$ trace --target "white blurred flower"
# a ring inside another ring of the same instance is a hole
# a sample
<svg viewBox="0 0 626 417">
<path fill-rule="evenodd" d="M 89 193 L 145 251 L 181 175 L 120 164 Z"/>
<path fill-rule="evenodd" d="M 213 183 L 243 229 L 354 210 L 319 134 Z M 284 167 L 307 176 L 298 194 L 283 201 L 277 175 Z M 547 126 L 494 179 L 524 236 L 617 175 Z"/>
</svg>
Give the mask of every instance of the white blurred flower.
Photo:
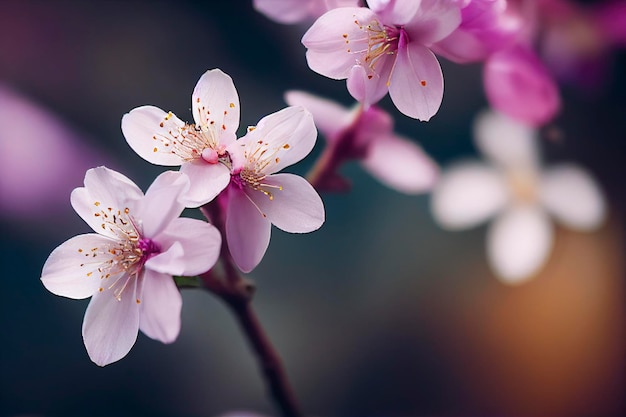
<svg viewBox="0 0 626 417">
<path fill-rule="evenodd" d="M 450 230 L 459 230 L 477 225 L 495 216 L 494 223 L 489 227 L 487 239 L 488 260 L 496 274 L 505 282 L 511 284 L 524 282 L 536 274 L 546 261 L 553 245 L 553 228 L 550 215 L 564 226 L 574 230 L 589 231 L 601 226 L 606 214 L 606 205 L 601 190 L 589 173 L 580 167 L 570 163 L 563 163 L 546 169 L 541 165 L 536 140 L 536 129 L 523 125 L 495 112 L 487 111 L 478 116 L 474 128 L 474 136 L 477 146 L 489 162 L 469 161 L 458 163 L 444 171 L 433 191 L 431 206 L 436 221 L 443 227 Z"/>
</svg>

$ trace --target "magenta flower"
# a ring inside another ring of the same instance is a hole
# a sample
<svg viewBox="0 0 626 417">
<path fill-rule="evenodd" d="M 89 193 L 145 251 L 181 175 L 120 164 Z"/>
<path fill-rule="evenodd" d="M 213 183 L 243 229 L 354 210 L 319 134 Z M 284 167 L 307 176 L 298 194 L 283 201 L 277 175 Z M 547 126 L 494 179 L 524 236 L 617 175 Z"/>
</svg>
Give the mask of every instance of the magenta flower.
<svg viewBox="0 0 626 417">
<path fill-rule="evenodd" d="M 533 277 L 547 260 L 553 245 L 554 233 L 550 215 L 563 225 L 574 230 L 589 231 L 600 227 L 606 215 L 606 205 L 601 189 L 587 171 L 571 163 L 563 163 L 547 168 L 542 167 L 537 147 L 536 130 L 501 114 L 486 112 L 477 119 L 474 135 L 478 147 L 490 163 L 471 161 L 456 164 L 444 172 L 433 191 L 432 210 L 436 221 L 446 229 L 459 230 L 475 226 L 495 216 L 495 220 L 488 229 L 487 242 L 487 252 L 489 263 L 498 276 L 506 283 L 515 284 L 523 282 Z"/>
<path fill-rule="evenodd" d="M 168 166 L 181 166 L 181 171 L 188 174 L 191 186 L 185 198 L 186 206 L 197 207 L 210 201 L 226 187 L 230 180 L 230 169 L 223 163 L 227 146 L 235 141 L 240 116 L 238 95 L 231 78 L 217 68 L 206 72 L 199 80 L 193 92 L 191 106 L 195 123 L 191 125 L 183 122 L 171 112 L 166 112 L 154 106 L 143 106 L 134 109 L 122 117 L 122 130 L 129 144 L 141 157 L 154 164 Z"/>
<path fill-rule="evenodd" d="M 255 128 L 249 128 L 249 132 L 230 146 L 227 151 L 232 159 L 232 174 L 229 188 L 226 197 L 226 238 L 230 252 L 237 266 L 244 272 L 249 272 L 257 266 L 269 245 L 271 224 L 286 232 L 295 233 L 304 233 L 316 230 L 323 224 L 325 217 L 323 203 L 314 188 L 302 177 L 291 174 L 277 172 L 301 160 L 311 151 L 315 143 L 317 133 L 311 114 L 302 107 L 289 107 L 261 119 Z"/>
<path fill-rule="evenodd" d="M 367 107 L 378 101 L 388 92 L 396 107 L 405 115 L 421 120 L 429 120 L 439 109 L 443 96 L 443 77 L 439 63 L 429 46 L 449 35 L 461 22 L 460 10 L 457 1 L 443 0 L 399 0 L 393 1 L 371 0 L 367 3 L 372 9 L 350 7 L 333 9 L 321 16 L 303 36 L 302 42 L 307 49 L 306 57 L 310 68 L 324 76 L 335 79 L 347 79 L 347 87 L 352 96 Z"/>
<path fill-rule="evenodd" d="M 301 91 L 290 91 L 284 96 L 289 105 L 300 105 L 311 111 L 316 125 L 326 138 L 329 147 L 341 147 L 344 153 L 335 157 L 345 160 L 358 159 L 366 170 L 383 184 L 400 192 L 411 194 L 416 194 L 429 190 L 436 181 L 438 174 L 438 166 L 415 142 L 394 133 L 392 116 L 376 106 L 372 106 L 365 110 L 360 106 L 354 109 L 347 109 L 337 103 Z"/>
<path fill-rule="evenodd" d="M 280 23 L 291 24 L 317 18 L 329 10 L 340 7 L 356 7 L 360 5 L 361 0 L 254 0 L 253 3 L 255 9 L 269 18 Z"/>
<path fill-rule="evenodd" d="M 160 174 L 144 195 L 138 187 L 125 176 L 104 167 L 89 169 L 85 176 L 85 187 L 77 188 L 71 194 L 71 205 L 96 233 L 79 235 L 70 239 L 53 250 L 43 268 L 41 279 L 45 287 L 54 294 L 75 299 L 92 297 L 85 315 L 82 332 L 87 351 L 92 361 L 101 366 L 117 361 L 127 354 L 135 342 L 139 328 L 148 336 L 164 343 L 172 343 L 180 332 L 182 299 L 171 275 L 196 275 L 207 271 L 216 263 L 219 254 L 221 238 L 216 228 L 203 221 L 178 217 L 185 206 L 178 200 L 189 188 L 189 180 L 185 174 L 170 171 Z"/>
</svg>

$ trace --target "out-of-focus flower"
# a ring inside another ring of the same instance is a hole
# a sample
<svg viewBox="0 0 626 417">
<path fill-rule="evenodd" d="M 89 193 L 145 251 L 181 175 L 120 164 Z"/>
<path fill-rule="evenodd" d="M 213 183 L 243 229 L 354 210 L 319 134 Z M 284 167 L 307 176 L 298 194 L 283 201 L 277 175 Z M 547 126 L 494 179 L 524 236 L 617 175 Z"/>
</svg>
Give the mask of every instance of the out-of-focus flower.
<svg viewBox="0 0 626 417">
<path fill-rule="evenodd" d="M 42 107 L 34 103 L 7 86 L 0 84 L 0 155 L 0 215 L 37 222 L 41 219 L 41 207 L 46 207 L 47 213 L 62 217 L 67 207 L 67 195 L 81 180 L 87 168 L 97 161 L 104 162 L 103 154 L 88 147 L 81 138 L 59 119 Z"/>
<path fill-rule="evenodd" d="M 117 361 L 127 354 L 135 342 L 139 328 L 148 336 L 164 343 L 172 343 L 179 334 L 182 299 L 171 275 L 196 275 L 208 270 L 217 262 L 222 238 L 216 228 L 203 221 L 178 217 L 185 206 L 178 200 L 189 187 L 189 180 L 185 174 L 170 171 L 160 174 L 144 195 L 133 182 L 121 174 L 104 167 L 87 170 L 84 187 L 76 188 L 71 195 L 72 206 L 96 233 L 79 235 L 68 240 L 53 250 L 43 267 L 41 279 L 47 289 L 57 295 L 75 299 L 92 297 L 85 315 L 82 332 L 85 345 L 91 360 L 101 366 Z"/>
<path fill-rule="evenodd" d="M 536 131 L 531 127 L 518 123 L 503 115 L 487 111 L 479 116 L 475 125 L 474 135 L 478 147 L 491 163 L 467 161 L 451 167 L 443 173 L 433 191 L 432 210 L 435 218 L 442 227 L 452 230 L 459 230 L 477 225 L 494 216 L 498 216 L 488 230 L 487 243 L 488 259 L 496 274 L 506 283 L 520 283 L 532 277 L 546 261 L 553 244 L 553 228 L 548 215 L 554 216 L 562 225 L 577 230 L 586 231 L 595 229 L 603 222 L 606 213 L 605 202 L 599 187 L 585 170 L 571 163 L 563 163 L 546 169 L 542 169 L 537 150 Z"/>
<path fill-rule="evenodd" d="M 323 204 L 315 189 L 302 177 L 288 173 L 276 174 L 280 170 L 297 162 L 309 154 L 314 146 L 317 134 L 312 115 L 301 106 L 286 108 L 261 119 L 256 127 L 251 127 L 246 135 L 231 145 L 227 150 L 232 162 L 232 176 L 226 197 L 226 237 L 230 253 L 238 267 L 244 272 L 249 272 L 256 267 L 261 260 L 269 244 L 271 228 L 271 224 L 286 232 L 297 233 L 304 233 L 316 230 L 323 224 L 325 216 Z"/>
<path fill-rule="evenodd" d="M 143 106 L 134 109 L 122 117 L 122 131 L 132 149 L 149 162 L 157 165 L 172 166 L 181 166 L 181 171 L 189 175 L 191 186 L 185 198 L 187 207 L 197 207 L 210 201 L 226 187 L 230 180 L 230 168 L 223 163 L 227 146 L 235 141 L 240 115 L 238 95 L 231 78 L 219 69 L 214 69 L 206 72 L 199 80 L 193 92 L 191 106 L 195 123 L 191 125 L 183 122 L 171 112 L 166 112 L 154 106 Z"/>
<path fill-rule="evenodd" d="M 429 46 L 449 35 L 461 22 L 460 9 L 456 1 L 444 0 L 431 0 L 415 1 L 411 0 L 379 1 L 369 0 L 369 8 L 356 8 L 352 7 L 333 9 L 321 16 L 303 36 L 302 43 L 307 49 L 306 57 L 310 68 L 322 75 L 335 79 L 347 79 L 348 90 L 355 99 L 364 103 L 366 108 L 380 100 L 387 92 L 398 109 L 407 116 L 421 120 L 429 120 L 439 109 L 443 96 L 443 77 L 439 63 Z"/>
<path fill-rule="evenodd" d="M 269 18 L 280 23 L 289 24 L 293 24 L 315 19 L 331 9 L 342 7 L 357 7 L 361 5 L 361 0 L 253 0 L 253 4 L 255 9 Z"/>
<path fill-rule="evenodd" d="M 300 91 L 290 91 L 284 96 L 289 105 L 300 105 L 306 108 L 312 113 L 316 125 L 326 138 L 327 146 L 333 151 L 338 162 L 353 159 L 359 160 L 364 168 L 383 184 L 400 192 L 411 194 L 417 194 L 429 190 L 436 181 L 438 174 L 438 166 L 415 142 L 394 133 L 393 118 L 386 112 L 376 106 L 371 106 L 365 111 L 361 105 L 349 110 L 335 102 Z M 325 188 L 332 188 L 332 184 L 319 184 Z M 338 172 L 332 172 L 333 176 L 338 176 Z M 335 171 L 339 166 L 332 167 Z"/>
</svg>

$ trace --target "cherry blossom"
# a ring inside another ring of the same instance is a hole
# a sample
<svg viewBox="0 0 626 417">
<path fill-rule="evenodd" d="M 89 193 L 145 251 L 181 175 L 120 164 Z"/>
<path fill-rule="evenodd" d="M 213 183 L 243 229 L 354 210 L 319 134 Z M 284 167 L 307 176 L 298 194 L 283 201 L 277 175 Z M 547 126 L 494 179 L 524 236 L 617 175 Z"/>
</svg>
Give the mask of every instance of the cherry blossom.
<svg viewBox="0 0 626 417">
<path fill-rule="evenodd" d="M 361 0 L 254 0 L 253 3 L 255 9 L 265 15 L 269 18 L 280 23 L 290 24 L 302 22 L 311 19 L 316 19 L 327 11 L 339 7 L 356 7 L 360 5 Z"/>
<path fill-rule="evenodd" d="M 411 194 L 415 194 L 427 191 L 432 187 L 438 177 L 438 166 L 415 142 L 394 133 L 392 116 L 375 105 L 364 111 L 361 105 L 349 110 L 335 102 L 300 91 L 288 91 L 284 97 L 289 105 L 301 105 L 308 109 L 313 115 L 316 125 L 325 137 L 331 150 L 342 154 L 333 156 L 338 160 L 358 159 L 368 172 L 383 184 L 400 192 Z M 326 188 L 332 188 L 331 184 L 326 184 Z"/>
<path fill-rule="evenodd" d="M 158 176 L 145 195 L 133 182 L 121 174 L 105 167 L 89 169 L 85 176 L 85 187 L 76 188 L 71 195 L 71 205 L 96 233 L 75 236 L 54 249 L 44 265 L 41 278 L 44 286 L 54 294 L 75 299 L 92 297 L 84 317 L 82 332 L 87 351 L 92 361 L 101 366 L 117 361 L 127 354 L 135 342 L 139 328 L 149 337 L 165 343 L 172 343 L 180 332 L 182 299 L 173 279 L 173 275 L 197 275 L 210 269 L 217 262 L 222 238 L 216 228 L 203 221 L 178 217 L 185 206 L 178 200 L 189 188 L 189 179 L 182 173 L 169 171 Z"/>
<path fill-rule="evenodd" d="M 538 272 L 547 259 L 553 245 L 554 234 L 550 216 L 554 217 L 561 225 L 575 230 L 588 231 L 598 228 L 605 218 L 606 210 L 602 192 L 587 171 L 571 163 L 561 163 L 548 168 L 542 167 L 537 148 L 536 131 L 530 126 L 518 123 L 506 116 L 493 112 L 485 112 L 477 118 L 474 134 L 477 145 L 489 162 L 467 161 L 458 163 L 442 173 L 440 180 L 433 190 L 432 209 L 435 218 L 442 227 L 452 230 L 459 230 L 475 226 L 495 216 L 495 222 L 488 227 L 487 248 L 488 259 L 495 272 L 504 282 L 512 284 L 524 282 Z"/>
<path fill-rule="evenodd" d="M 226 208 L 226 238 L 230 252 L 237 266 L 244 272 L 249 272 L 257 266 L 269 245 L 271 224 L 286 232 L 295 233 L 304 233 L 316 230 L 323 224 L 325 216 L 323 204 L 315 189 L 303 178 L 297 175 L 277 172 L 299 161 L 311 152 L 316 140 L 317 132 L 311 114 L 301 106 L 295 106 L 286 108 L 261 119 L 256 127 L 251 127 L 246 135 L 230 146 L 227 151 L 232 160 L 232 174 L 227 194 L 223 194 Z"/>
<path fill-rule="evenodd" d="M 460 8 L 456 1 L 444 0 L 401 0 L 391 1 L 369 0 L 369 8 L 348 7 L 333 9 L 321 16 L 303 36 L 302 43 L 307 49 L 306 57 L 310 68 L 322 75 L 335 79 L 347 79 L 347 88 L 355 99 L 364 103 L 365 107 L 377 102 L 388 92 L 397 109 L 409 117 L 427 121 L 439 110 L 443 97 L 443 77 L 439 62 L 429 47 L 449 35 L 461 22 Z"/>
<path fill-rule="evenodd" d="M 187 207 L 197 207 L 210 201 L 226 187 L 230 180 L 230 168 L 223 163 L 227 146 L 235 141 L 240 116 L 238 95 L 231 78 L 219 69 L 212 69 L 202 75 L 193 92 L 191 106 L 195 123 L 188 125 L 171 112 L 166 112 L 154 106 L 142 106 L 132 110 L 122 118 L 122 130 L 127 141 L 131 148 L 147 161 L 157 165 L 172 166 L 181 166 L 181 171 L 188 174 L 191 186 L 185 198 Z"/>
</svg>

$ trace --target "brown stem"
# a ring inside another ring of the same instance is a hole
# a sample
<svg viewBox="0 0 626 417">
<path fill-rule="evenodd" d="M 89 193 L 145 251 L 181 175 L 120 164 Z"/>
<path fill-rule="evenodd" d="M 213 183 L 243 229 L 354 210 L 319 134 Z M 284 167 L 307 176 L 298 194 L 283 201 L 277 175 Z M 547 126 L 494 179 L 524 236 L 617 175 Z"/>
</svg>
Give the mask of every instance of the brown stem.
<svg viewBox="0 0 626 417">
<path fill-rule="evenodd" d="M 218 276 L 213 269 L 201 275 L 205 289 L 214 294 L 227 304 L 234 313 L 247 340 L 254 352 L 268 388 L 283 417 L 298 417 L 302 416 L 293 391 L 289 382 L 281 360 L 268 337 L 252 307 L 251 303 L 255 288 L 253 283 L 240 275 L 232 259 L 225 240 L 223 238 L 220 256 L 224 276 Z M 222 208 L 219 201 L 214 201 L 200 208 L 202 212 L 220 231 L 225 237 L 225 226 Z"/>
</svg>

